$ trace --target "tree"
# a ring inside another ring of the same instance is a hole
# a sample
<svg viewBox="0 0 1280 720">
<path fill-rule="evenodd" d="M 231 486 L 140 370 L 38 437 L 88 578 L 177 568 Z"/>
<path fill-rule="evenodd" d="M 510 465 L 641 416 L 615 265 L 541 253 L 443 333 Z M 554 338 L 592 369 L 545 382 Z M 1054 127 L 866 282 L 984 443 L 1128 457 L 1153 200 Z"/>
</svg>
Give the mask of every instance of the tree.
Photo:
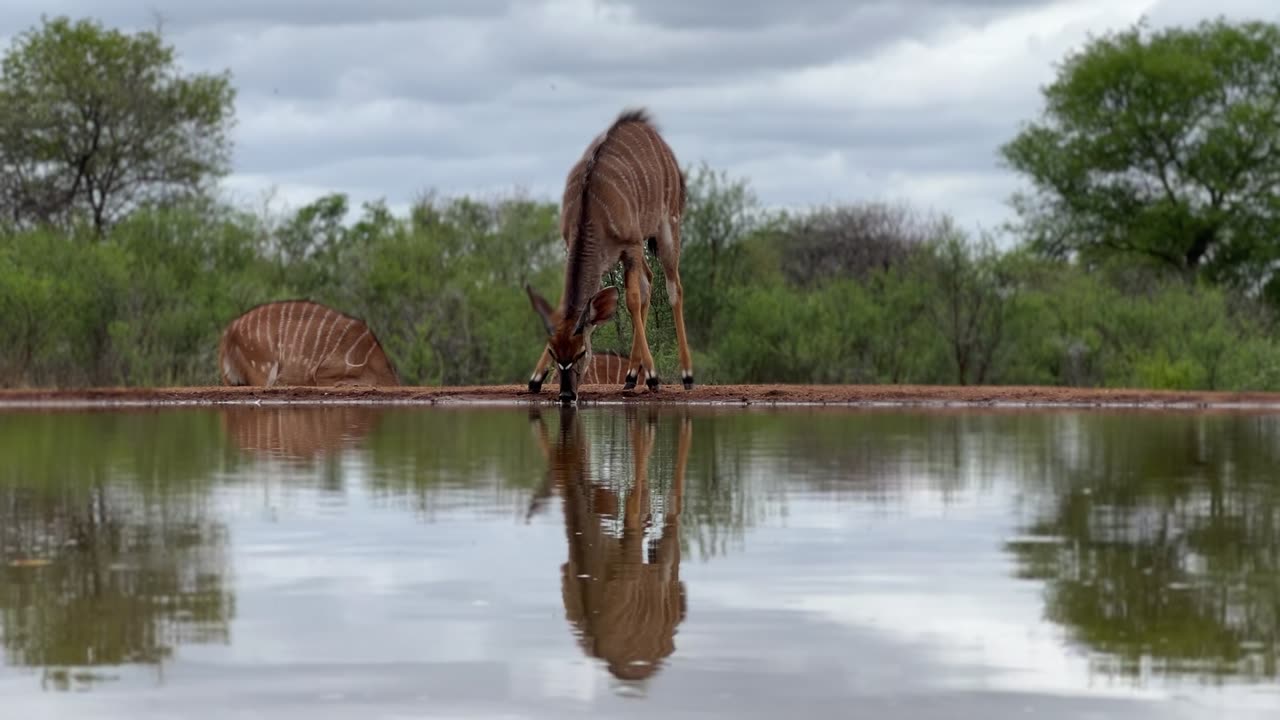
<svg viewBox="0 0 1280 720">
<path fill-rule="evenodd" d="M 1014 199 L 1033 246 L 1051 255 L 1094 259 L 1122 254 L 1187 274 L 1246 287 L 1267 280 L 1271 264 L 1280 257 L 1280 203 L 1276 199 L 1280 184 L 1280 26 L 1259 22 L 1229 24 L 1222 19 L 1151 33 L 1142 22 L 1124 31 L 1097 38 L 1066 58 L 1055 81 L 1045 89 L 1045 118 L 1025 128 L 1000 151 L 1007 164 L 1031 179 L 1036 192 Z"/>
<path fill-rule="evenodd" d="M 770 217 L 761 207 L 753 190 L 745 179 L 731 177 L 726 171 L 716 171 L 704 163 L 687 172 L 687 200 L 682 225 L 681 276 L 687 278 L 697 278 L 697 282 L 685 282 L 685 314 L 690 336 L 697 339 L 711 337 L 716 320 L 722 313 L 726 287 L 733 283 L 741 258 L 741 246 L 745 239 L 769 223 Z M 665 286 L 661 284 L 655 293 L 665 292 Z M 661 273 L 660 263 L 656 263 L 656 272 Z M 662 305 L 667 304 L 663 294 Z"/>
<path fill-rule="evenodd" d="M 933 292 L 926 311 L 937 332 L 945 341 L 951 358 L 957 385 L 985 384 L 989 381 L 999 354 L 1006 342 L 1006 325 L 1016 291 L 1000 266 L 1000 257 L 989 237 L 976 246 L 970 245 L 964 235 L 945 222 L 937 238 L 930 240 L 928 251 L 917 258 L 923 278 Z"/>
<path fill-rule="evenodd" d="M 225 174 L 229 166 L 234 93 L 228 73 L 183 75 L 176 66 L 174 49 L 164 44 L 158 32 L 121 33 L 85 19 L 74 22 L 61 16 L 18 35 L 5 55 L 0 70 L 0 207 L 6 219 L 21 227 L 44 224 L 67 224 L 88 219 L 99 235 L 134 207 L 199 191 L 208 180 Z"/>
<path fill-rule="evenodd" d="M 1276 547 L 1280 540 L 1280 499 L 1271 483 L 1256 481 L 1269 475 L 1278 457 L 1272 429 L 1263 430 L 1247 418 L 1167 415 L 1134 422 L 1132 416 L 1097 416 L 1080 424 L 1070 438 L 1048 434 L 1056 439 L 1026 456 L 1037 458 L 1025 474 L 1035 478 L 1039 509 L 1020 540 L 1007 544 L 1020 578 L 1044 582 L 1045 618 L 1064 627 L 1067 636 L 1104 674 L 1148 678 L 1227 680 L 1273 680 L 1280 675 L 1280 618 L 1276 611 L 1278 592 Z"/>
<path fill-rule="evenodd" d="M 782 269 L 789 282 L 802 287 L 813 286 L 833 278 L 865 278 L 878 270 L 884 270 L 904 262 L 911 252 L 942 231 L 941 220 L 921 215 L 905 205 L 868 203 L 820 208 L 791 218 L 782 228 Z"/>
</svg>

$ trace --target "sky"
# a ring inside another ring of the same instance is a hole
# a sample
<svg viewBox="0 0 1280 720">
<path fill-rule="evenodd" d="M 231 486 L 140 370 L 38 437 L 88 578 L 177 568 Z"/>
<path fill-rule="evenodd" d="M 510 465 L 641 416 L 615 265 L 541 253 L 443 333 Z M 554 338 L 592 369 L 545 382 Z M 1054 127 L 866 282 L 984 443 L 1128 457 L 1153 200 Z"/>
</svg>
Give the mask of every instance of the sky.
<svg viewBox="0 0 1280 720">
<path fill-rule="evenodd" d="M 1125 28 L 1145 16 L 1153 27 L 1194 23 L 1218 13 L 1232 19 L 1280 20 L 1275 0 L 1218 0 L 1209 8 L 1200 0 L 820 0 L 786 3 L 763 0 L 368 0 L 357 2 L 330 0 L 6 0 L 0 8 L 0 44 L 39 22 L 41 14 L 92 18 L 125 29 L 163 27 L 185 70 L 229 70 L 238 91 L 233 172 L 222 184 L 230 198 L 257 206 L 291 209 L 329 192 L 346 192 L 355 204 L 379 198 L 400 209 L 425 192 L 488 197 L 517 192 L 557 201 L 567 172 L 589 142 L 625 107 L 647 106 L 685 168 L 703 163 L 748 182 L 763 205 L 798 209 L 832 203 L 886 201 L 949 214 L 971 231 L 995 230 L 1012 215 L 1007 200 L 1023 181 L 999 163 L 998 148 L 1041 111 L 1040 88 L 1052 80 L 1056 63 L 1094 35 Z"/>
</svg>

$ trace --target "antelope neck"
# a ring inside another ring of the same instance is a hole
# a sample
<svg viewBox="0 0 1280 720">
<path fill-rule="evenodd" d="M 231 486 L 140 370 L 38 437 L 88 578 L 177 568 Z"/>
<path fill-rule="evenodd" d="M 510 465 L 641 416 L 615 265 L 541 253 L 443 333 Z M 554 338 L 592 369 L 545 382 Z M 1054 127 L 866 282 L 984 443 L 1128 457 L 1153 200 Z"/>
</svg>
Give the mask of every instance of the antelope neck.
<svg viewBox="0 0 1280 720">
<path fill-rule="evenodd" d="M 575 327 L 581 315 L 593 299 L 595 287 L 599 285 L 602 274 L 598 254 L 590 237 L 583 233 L 576 242 L 567 268 L 563 301 L 563 318 L 570 319 Z"/>
</svg>

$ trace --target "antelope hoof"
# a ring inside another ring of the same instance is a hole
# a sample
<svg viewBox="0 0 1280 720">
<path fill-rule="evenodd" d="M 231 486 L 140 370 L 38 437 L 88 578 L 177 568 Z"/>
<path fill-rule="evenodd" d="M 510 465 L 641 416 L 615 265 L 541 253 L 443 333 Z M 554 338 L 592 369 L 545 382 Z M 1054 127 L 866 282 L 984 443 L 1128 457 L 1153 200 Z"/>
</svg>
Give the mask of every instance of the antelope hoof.
<svg viewBox="0 0 1280 720">
<path fill-rule="evenodd" d="M 635 389 L 637 381 L 637 376 L 633 373 L 628 373 L 625 379 L 625 383 L 623 389 L 624 391 L 633 390 Z"/>
<path fill-rule="evenodd" d="M 683 375 L 683 386 L 685 390 L 692 390 L 694 386 L 694 377 L 691 373 L 687 373 Z"/>
<path fill-rule="evenodd" d="M 530 393 L 536 394 L 541 392 L 542 386 L 542 380 L 537 380 L 531 379 L 528 384 L 528 388 Z"/>
<path fill-rule="evenodd" d="M 659 392 L 660 381 L 657 377 L 652 375 L 647 378 L 646 383 L 648 389 L 652 392 Z"/>
</svg>

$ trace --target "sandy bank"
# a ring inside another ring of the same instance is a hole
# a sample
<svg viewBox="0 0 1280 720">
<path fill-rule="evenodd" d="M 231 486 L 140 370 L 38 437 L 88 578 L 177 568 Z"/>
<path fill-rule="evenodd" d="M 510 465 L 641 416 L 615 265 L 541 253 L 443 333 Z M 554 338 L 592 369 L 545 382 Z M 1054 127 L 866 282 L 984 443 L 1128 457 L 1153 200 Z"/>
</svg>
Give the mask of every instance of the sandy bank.
<svg viewBox="0 0 1280 720">
<path fill-rule="evenodd" d="M 1228 408 L 1280 409 L 1280 393 L 1191 392 L 1015 386 L 958 387 L 941 386 L 707 385 L 687 392 L 674 383 L 653 394 L 647 390 L 626 391 L 610 386 L 586 386 L 581 389 L 580 404 L 650 403 L 759 406 L 782 405 L 1046 407 Z M 426 405 L 452 403 L 503 404 L 555 403 L 555 388 L 546 388 L 538 395 L 529 394 L 524 386 L 501 386 L 364 388 L 245 388 L 215 387 L 44 389 L 0 390 L 0 408 L 43 407 L 92 407 L 237 404 L 415 404 Z"/>
</svg>

